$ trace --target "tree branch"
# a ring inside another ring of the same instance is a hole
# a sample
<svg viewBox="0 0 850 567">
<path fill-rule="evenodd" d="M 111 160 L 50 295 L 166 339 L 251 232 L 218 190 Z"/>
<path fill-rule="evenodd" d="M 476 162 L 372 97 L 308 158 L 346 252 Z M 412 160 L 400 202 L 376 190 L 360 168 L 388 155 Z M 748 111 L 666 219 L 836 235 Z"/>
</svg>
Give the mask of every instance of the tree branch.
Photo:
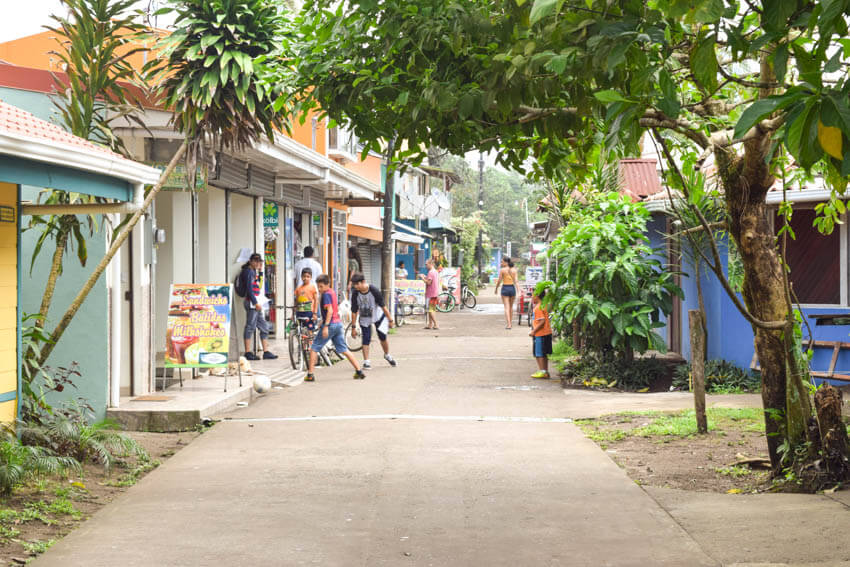
<svg viewBox="0 0 850 567">
<path fill-rule="evenodd" d="M 777 82 L 768 82 L 752 81 L 731 75 L 724 69 L 722 65 L 718 65 L 718 69 L 721 75 L 728 80 L 747 87 L 762 89 L 772 89 L 781 87 L 782 85 Z"/>
<path fill-rule="evenodd" d="M 709 137 L 702 132 L 698 130 L 696 126 L 686 121 L 680 120 L 673 120 L 668 118 L 662 114 L 652 111 L 648 111 L 643 118 L 639 118 L 639 124 L 650 129 L 661 128 L 672 130 L 684 135 L 702 148 L 708 148 L 711 144 Z"/>
</svg>

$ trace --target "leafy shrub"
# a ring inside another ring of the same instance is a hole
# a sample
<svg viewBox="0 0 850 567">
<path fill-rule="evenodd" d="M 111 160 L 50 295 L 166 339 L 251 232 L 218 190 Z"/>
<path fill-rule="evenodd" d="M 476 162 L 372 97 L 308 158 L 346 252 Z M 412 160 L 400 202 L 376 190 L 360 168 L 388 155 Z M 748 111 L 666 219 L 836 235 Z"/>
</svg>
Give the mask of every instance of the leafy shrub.
<svg viewBox="0 0 850 567">
<path fill-rule="evenodd" d="M 548 357 L 550 362 L 560 371 L 563 372 L 570 359 L 574 359 L 580 356 L 578 352 L 568 340 L 557 340 L 553 346 L 553 353 Z"/>
<path fill-rule="evenodd" d="M 563 227 L 546 255 L 557 261 L 556 281 L 548 283 L 548 294 L 544 300 L 552 315 L 555 329 L 563 334 L 569 333 L 575 321 L 580 327 L 587 352 L 601 353 L 627 360 L 635 353 L 653 349 L 666 352 L 664 340 L 654 330 L 664 326 L 659 315 L 672 313 L 673 296 L 683 297 L 681 289 L 674 283 L 673 276 L 660 262 L 663 252 L 652 248 L 645 233 L 649 214 L 643 205 L 632 202 L 626 197 L 613 192 L 589 199 L 588 205 L 577 209 L 567 225 Z"/>
<path fill-rule="evenodd" d="M 727 393 L 756 392 L 760 390 L 760 378 L 752 373 L 739 367 L 733 363 L 722 359 L 713 359 L 707 361 L 705 365 L 706 391 L 713 393 Z M 686 390 L 691 390 L 691 363 L 686 363 L 678 366 L 674 371 L 672 385 L 675 389 Z"/>
<path fill-rule="evenodd" d="M 588 356 L 578 360 L 565 362 L 564 374 L 574 383 L 612 388 L 616 387 L 630 391 L 640 391 L 651 387 L 654 382 L 664 377 L 668 373 L 667 365 L 654 357 L 627 361 L 619 359 L 608 359 L 596 356 Z"/>
<path fill-rule="evenodd" d="M 27 445 L 46 448 L 55 454 L 72 457 L 80 462 L 100 463 L 108 472 L 119 457 L 134 455 L 143 460 L 149 460 L 147 452 L 133 439 L 121 433 L 119 424 L 113 420 L 104 420 L 92 423 L 93 414 L 89 408 L 72 404 L 65 407 L 64 411 L 56 413 L 50 418 L 37 425 L 20 424 L 21 439 Z"/>
<path fill-rule="evenodd" d="M 81 471 L 79 462 L 71 456 L 55 456 L 48 448 L 23 445 L 11 431 L 7 429 L 5 440 L 0 441 L 0 496 L 9 496 L 17 486 L 25 482 L 39 477 L 43 475 L 63 473 L 70 470 L 77 472 Z"/>
</svg>

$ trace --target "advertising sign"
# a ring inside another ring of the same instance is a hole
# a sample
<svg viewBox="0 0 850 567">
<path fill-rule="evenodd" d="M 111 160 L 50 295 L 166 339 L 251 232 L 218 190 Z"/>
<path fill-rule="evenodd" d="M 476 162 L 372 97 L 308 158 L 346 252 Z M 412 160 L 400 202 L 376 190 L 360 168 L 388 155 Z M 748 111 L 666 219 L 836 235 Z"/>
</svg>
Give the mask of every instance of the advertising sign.
<svg viewBox="0 0 850 567">
<path fill-rule="evenodd" d="M 165 367 L 192 367 L 204 368 L 227 367 L 232 308 L 232 284 L 171 284 L 171 290 L 167 323 L 165 363 Z"/>
<path fill-rule="evenodd" d="M 526 285 L 535 285 L 543 279 L 543 266 L 530 266 L 526 267 L 525 274 Z"/>
<path fill-rule="evenodd" d="M 406 305 L 425 306 L 425 282 L 421 280 L 397 280 L 395 282 L 395 286 L 399 293 L 399 302 Z"/>
<path fill-rule="evenodd" d="M 174 169 L 169 177 L 163 184 L 162 189 L 167 190 L 185 191 L 187 188 L 188 177 L 186 168 L 184 164 L 178 164 Z M 195 181 L 195 191 L 202 191 L 206 190 L 207 184 L 207 170 L 206 166 L 198 166 Z M 166 169 L 168 165 L 161 163 L 149 164 L 162 172 Z"/>
<path fill-rule="evenodd" d="M 278 205 L 273 202 L 264 202 L 263 207 L 263 226 L 266 227 L 277 228 L 279 224 L 278 217 Z"/>
<path fill-rule="evenodd" d="M 453 294 L 457 302 L 460 302 L 461 284 L 460 286 L 461 275 L 461 271 L 459 267 L 445 267 L 440 272 L 440 276 L 443 290 L 449 291 L 448 290 L 450 286 L 454 286 Z"/>
</svg>

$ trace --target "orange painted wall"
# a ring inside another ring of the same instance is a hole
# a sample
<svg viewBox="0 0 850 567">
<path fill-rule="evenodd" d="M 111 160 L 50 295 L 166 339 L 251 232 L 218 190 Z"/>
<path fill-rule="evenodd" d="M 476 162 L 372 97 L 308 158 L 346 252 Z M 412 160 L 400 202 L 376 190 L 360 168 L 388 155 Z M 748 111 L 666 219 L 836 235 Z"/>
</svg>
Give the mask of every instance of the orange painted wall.
<svg viewBox="0 0 850 567">
<path fill-rule="evenodd" d="M 345 164 L 345 168 L 351 171 L 381 187 L 381 172 L 382 158 L 368 154 L 366 160 L 350 162 Z"/>
</svg>

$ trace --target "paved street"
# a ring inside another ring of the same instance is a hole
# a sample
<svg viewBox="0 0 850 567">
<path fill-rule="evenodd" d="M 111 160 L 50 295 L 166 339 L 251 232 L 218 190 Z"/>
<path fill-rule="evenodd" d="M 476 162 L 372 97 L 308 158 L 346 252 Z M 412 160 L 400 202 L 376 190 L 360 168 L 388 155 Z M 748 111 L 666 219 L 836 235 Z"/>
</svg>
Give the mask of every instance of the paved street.
<svg viewBox="0 0 850 567">
<path fill-rule="evenodd" d="M 564 394 L 556 381 L 531 382 L 527 377 L 534 369 L 526 327 L 505 331 L 497 315 L 464 312 L 441 317 L 441 331 L 428 333 L 419 326 L 406 326 L 390 339 L 400 367 L 393 369 L 373 355 L 375 366 L 365 381 L 354 381 L 346 364 L 318 372 L 317 382 L 273 392 L 210 430 L 36 561 L 37 566 L 245 565 L 714 565 L 674 520 L 572 424 L 565 420 Z"/>
</svg>

